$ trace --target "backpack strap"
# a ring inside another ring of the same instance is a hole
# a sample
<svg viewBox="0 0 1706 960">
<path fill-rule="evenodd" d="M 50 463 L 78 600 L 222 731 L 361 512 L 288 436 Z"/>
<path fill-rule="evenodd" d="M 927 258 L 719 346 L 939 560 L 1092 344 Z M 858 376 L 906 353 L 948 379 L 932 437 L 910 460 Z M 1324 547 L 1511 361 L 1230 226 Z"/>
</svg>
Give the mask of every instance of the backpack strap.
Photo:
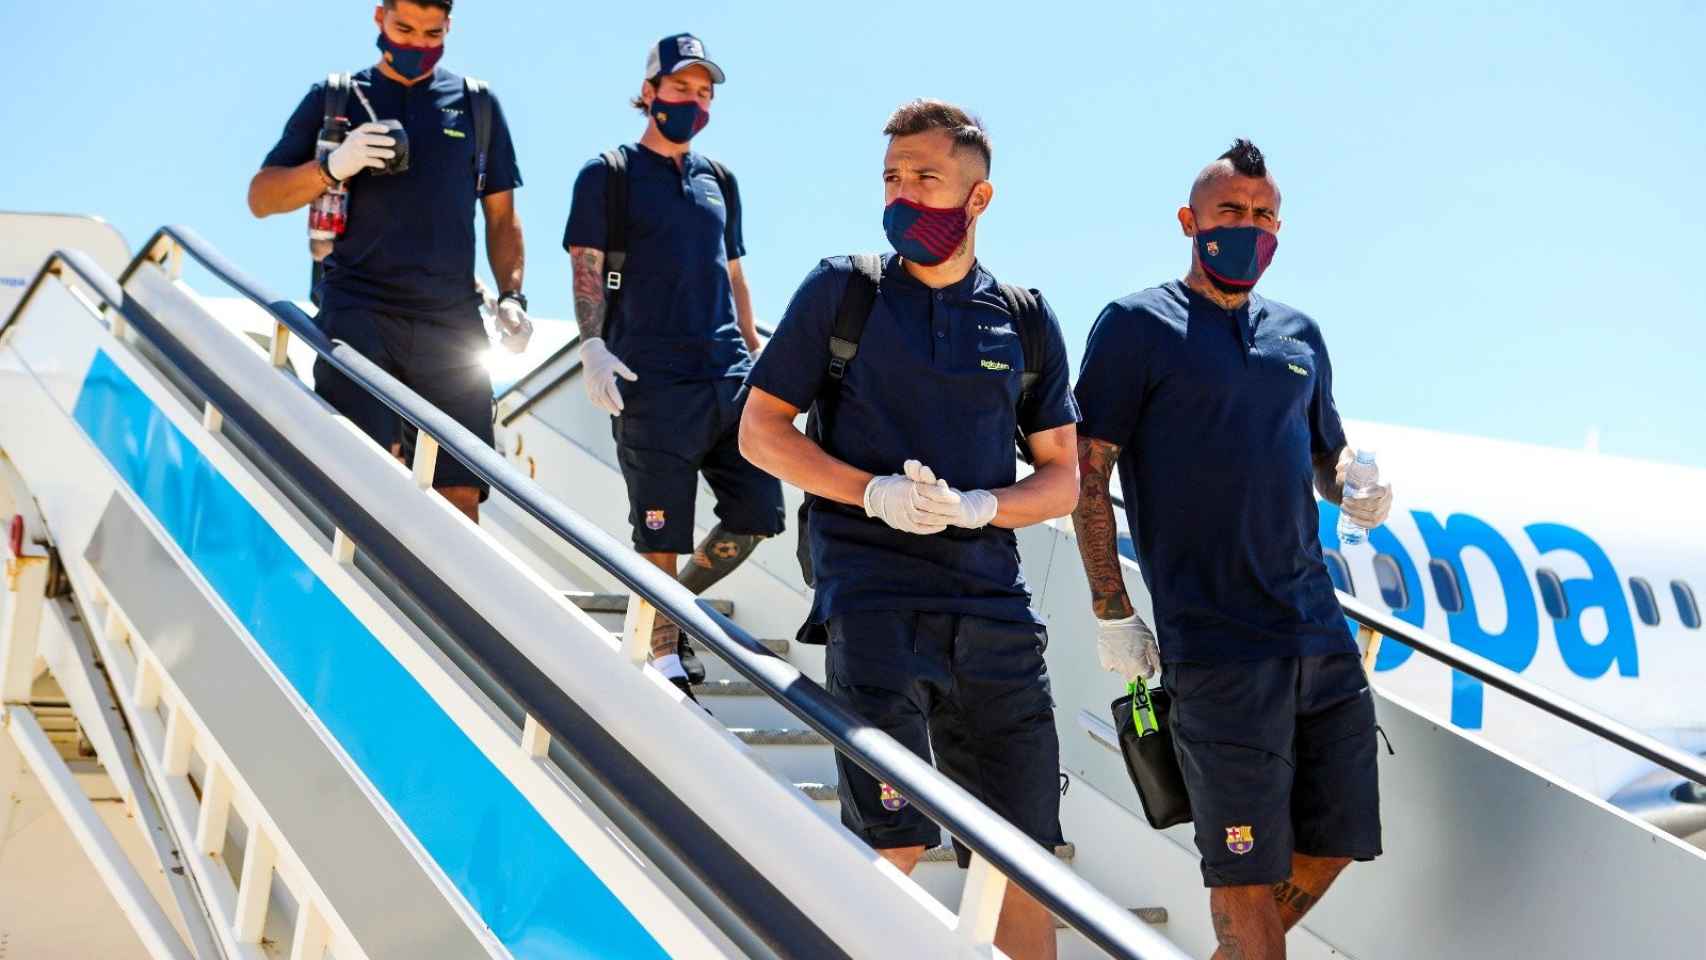
<svg viewBox="0 0 1706 960">
<path fill-rule="evenodd" d="M 605 191 L 606 243 L 604 253 L 607 273 L 605 291 L 608 317 L 613 317 L 614 299 L 621 289 L 628 242 L 628 160 L 625 146 L 601 154 L 607 169 Z"/>
<path fill-rule="evenodd" d="M 1040 379 L 1042 362 L 1041 355 L 1047 316 L 1043 308 L 1040 292 L 1034 289 L 1003 283 L 999 285 L 1000 293 L 1014 319 L 1022 348 L 1024 368 L 1021 374 L 1021 390 L 1017 408 L 1021 416 L 1033 399 L 1036 385 Z M 1022 427 L 1016 427 L 1015 443 L 1026 462 L 1031 462 L 1031 453 Z"/>
<path fill-rule="evenodd" d="M 476 174 L 476 196 L 484 196 L 487 175 L 487 164 L 492 134 L 493 110 L 489 87 L 485 82 L 472 77 L 465 77 L 465 88 L 473 121 L 476 146 L 475 166 Z"/>
<path fill-rule="evenodd" d="M 713 159 L 705 158 L 730 210 L 738 210 L 740 205 L 738 186 L 731 173 L 723 164 Z"/>
<path fill-rule="evenodd" d="M 852 270 L 841 298 L 829 341 L 830 358 L 827 373 L 836 383 L 835 389 L 839 390 L 839 382 L 844 378 L 847 366 L 857 355 L 861 337 L 878 292 L 882 270 L 882 261 L 878 254 L 860 254 L 851 256 Z"/>
<path fill-rule="evenodd" d="M 334 72 L 327 75 L 323 109 L 324 127 L 329 126 L 337 119 L 348 117 L 347 105 L 350 94 L 352 79 L 351 74 L 344 72 Z"/>
</svg>

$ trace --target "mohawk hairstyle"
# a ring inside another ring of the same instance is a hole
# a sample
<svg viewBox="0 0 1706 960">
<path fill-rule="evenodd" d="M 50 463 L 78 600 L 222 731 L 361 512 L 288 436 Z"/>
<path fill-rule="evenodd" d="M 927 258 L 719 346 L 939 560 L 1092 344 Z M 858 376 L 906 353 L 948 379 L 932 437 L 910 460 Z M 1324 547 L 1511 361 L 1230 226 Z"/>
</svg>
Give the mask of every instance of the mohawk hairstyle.
<svg viewBox="0 0 1706 960">
<path fill-rule="evenodd" d="M 992 146 L 989 136 L 980 119 L 959 107 L 941 100 L 930 98 L 919 98 L 903 104 L 892 113 L 882 132 L 890 138 L 915 135 L 932 130 L 943 130 L 953 138 L 955 151 L 970 150 L 981 158 L 986 177 L 992 161 Z"/>
<path fill-rule="evenodd" d="M 1230 161 L 1235 171 L 1241 175 L 1249 177 L 1265 177 L 1268 173 L 1262 151 L 1248 139 L 1238 138 L 1227 151 L 1220 155 L 1217 159 Z"/>
</svg>

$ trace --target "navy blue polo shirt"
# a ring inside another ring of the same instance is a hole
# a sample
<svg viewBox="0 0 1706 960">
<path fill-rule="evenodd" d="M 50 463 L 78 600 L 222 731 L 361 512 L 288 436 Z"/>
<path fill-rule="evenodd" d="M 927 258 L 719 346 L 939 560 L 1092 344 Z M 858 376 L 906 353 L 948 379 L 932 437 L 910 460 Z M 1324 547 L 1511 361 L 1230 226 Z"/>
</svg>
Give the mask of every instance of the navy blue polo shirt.
<svg viewBox="0 0 1706 960">
<path fill-rule="evenodd" d="M 352 74 L 380 120 L 400 119 L 409 140 L 410 168 L 401 175 L 376 175 L 368 169 L 348 181 L 350 199 L 346 232 L 323 263 L 322 309 L 373 308 L 407 316 L 437 318 L 448 314 L 479 319 L 476 312 L 458 309 L 479 303 L 474 291 L 475 207 L 478 197 L 513 190 L 522 184 L 510 131 L 495 97 L 484 193 L 477 192 L 475 127 L 462 76 L 440 68 L 428 79 L 407 87 L 370 68 Z M 315 83 L 288 120 L 282 136 L 263 161 L 263 166 L 296 166 L 314 159 L 324 112 L 326 83 Z M 371 119 L 353 90 L 345 107 L 352 129 Z"/>
<path fill-rule="evenodd" d="M 1353 652 L 1323 556 L 1314 488 L 1314 457 L 1336 453 L 1347 442 L 1333 398 L 1331 364 L 1316 322 L 1286 305 L 1253 294 L 1243 308 L 1229 312 L 1177 281 L 1128 296 L 1107 306 L 1092 328 L 1076 391 L 1083 414 L 1080 435 L 1120 445 L 1119 473 L 1143 576 L 1153 601 L 1160 646 L 1164 661 L 1220 662 Z"/>
<path fill-rule="evenodd" d="M 686 153 L 679 168 L 674 160 L 634 143 L 627 147 L 628 208 L 627 257 L 614 312 L 606 318 L 606 345 L 640 376 L 636 388 L 652 383 L 697 382 L 745 376 L 753 363 L 738 327 L 727 263 L 744 255 L 738 191 L 731 175 L 729 196 L 725 196 L 706 157 Z M 563 248 L 575 246 L 605 250 L 608 240 L 605 187 L 609 169 L 600 157 L 586 163 L 576 180 Z"/>
<path fill-rule="evenodd" d="M 1045 305 L 1047 329 L 1039 341 L 1042 370 L 1025 409 L 1017 409 L 1025 357 L 1016 325 L 991 274 L 980 265 L 954 285 L 934 291 L 907 274 L 898 257 L 889 254 L 857 355 L 847 368 L 824 439 L 826 452 L 856 467 L 880 475 L 901 474 L 905 460 L 917 458 L 957 489 L 996 489 L 1016 482 L 1015 424 L 1030 434 L 1077 422 L 1064 340 L 1054 315 Z M 953 527 L 932 536 L 902 533 L 852 507 L 814 498 L 808 542 L 817 579 L 814 621 L 858 611 L 911 610 L 969 614 L 1008 621 L 1037 622 L 1020 569 L 1015 532 L 991 525 L 974 531 Z M 827 374 L 830 334 L 852 267 L 848 256 L 822 260 L 801 285 L 747 382 L 802 410 L 810 407 L 821 392 L 837 388 Z"/>
</svg>

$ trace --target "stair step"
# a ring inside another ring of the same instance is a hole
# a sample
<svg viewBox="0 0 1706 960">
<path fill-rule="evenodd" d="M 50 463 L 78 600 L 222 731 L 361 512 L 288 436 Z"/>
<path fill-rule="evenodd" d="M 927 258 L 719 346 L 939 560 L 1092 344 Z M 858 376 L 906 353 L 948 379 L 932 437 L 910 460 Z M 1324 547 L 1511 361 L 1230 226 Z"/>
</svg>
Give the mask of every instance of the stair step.
<svg viewBox="0 0 1706 960">
<path fill-rule="evenodd" d="M 950 843 L 924 851 L 920 863 L 937 863 L 942 862 L 957 863 L 955 851 Z M 1066 843 L 1055 847 L 1054 851 L 1057 858 L 1067 863 L 1071 863 L 1075 857 L 1075 845 L 1071 843 Z"/>
<path fill-rule="evenodd" d="M 738 727 L 730 727 L 730 732 L 743 742 L 752 746 L 829 746 L 829 741 L 815 731 L 807 729 L 779 728 L 762 729 Z"/>
<path fill-rule="evenodd" d="M 592 593 L 571 591 L 563 594 L 583 610 L 589 613 L 626 613 L 629 601 L 629 595 L 624 593 Z M 732 617 L 734 613 L 734 602 L 724 599 L 704 600 L 724 616 Z"/>
<path fill-rule="evenodd" d="M 1166 907 L 1137 907 L 1129 909 L 1131 913 L 1142 922 L 1152 925 L 1162 925 L 1168 922 L 1168 912 Z M 1057 917 L 1054 921 L 1055 929 L 1060 930 L 1068 929 L 1067 925 Z"/>
</svg>

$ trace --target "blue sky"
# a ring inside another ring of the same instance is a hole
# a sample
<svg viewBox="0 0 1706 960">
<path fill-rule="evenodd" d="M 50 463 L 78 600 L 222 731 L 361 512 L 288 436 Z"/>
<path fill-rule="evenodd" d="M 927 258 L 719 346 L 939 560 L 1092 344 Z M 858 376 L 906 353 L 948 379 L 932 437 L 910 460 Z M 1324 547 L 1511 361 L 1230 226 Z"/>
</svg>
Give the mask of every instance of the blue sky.
<svg viewBox="0 0 1706 960">
<path fill-rule="evenodd" d="M 1704 308 L 1700 168 L 1706 149 L 1705 4 L 1659 0 L 1626 17 L 1601 4 L 1436 2 L 1380 11 L 1324 2 L 1185 4 L 1092 3 L 618 4 L 461 0 L 444 65 L 492 81 L 514 128 L 526 184 L 518 196 L 530 250 L 528 289 L 537 315 L 569 316 L 568 262 L 559 245 L 573 177 L 586 158 L 639 134 L 642 120 L 624 104 L 638 86 L 647 43 L 681 29 L 697 31 L 730 77 L 697 144 L 741 177 L 750 275 L 762 320 L 776 321 L 794 287 L 819 256 L 881 248 L 880 126 L 895 103 L 922 94 L 960 101 L 982 114 L 995 140 L 996 201 L 980 229 L 980 255 L 1001 278 L 1040 287 L 1059 313 L 1076 357 L 1099 307 L 1122 294 L 1182 275 L 1189 253 L 1173 217 L 1195 171 L 1236 136 L 1251 136 L 1267 153 L 1285 194 L 1280 252 L 1261 289 L 1316 316 L 1332 350 L 1340 410 L 1353 417 L 1577 448 L 1595 427 L 1606 452 L 1706 466 Z M 134 245 L 162 222 L 188 223 L 276 290 L 300 297 L 306 276 L 303 214 L 253 221 L 243 204 L 247 181 L 310 81 L 375 59 L 369 4 L 360 0 L 87 0 L 74 4 L 9 3 L 0 8 L 8 96 L 0 99 L 0 208 L 98 213 L 116 223 Z"/>
</svg>

